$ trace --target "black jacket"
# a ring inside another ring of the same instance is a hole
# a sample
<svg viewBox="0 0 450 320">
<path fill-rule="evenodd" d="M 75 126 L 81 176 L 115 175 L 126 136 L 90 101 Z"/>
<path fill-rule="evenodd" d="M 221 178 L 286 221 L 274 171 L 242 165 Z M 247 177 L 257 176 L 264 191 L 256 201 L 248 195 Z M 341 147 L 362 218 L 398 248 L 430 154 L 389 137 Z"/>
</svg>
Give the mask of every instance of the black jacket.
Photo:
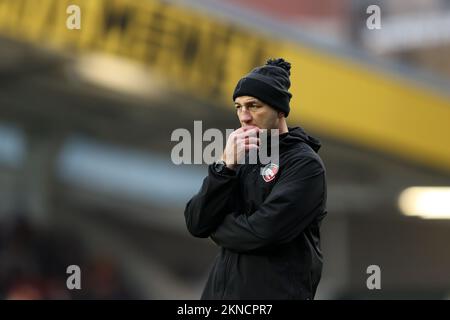
<svg viewBox="0 0 450 320">
<path fill-rule="evenodd" d="M 280 136 L 279 155 L 279 170 L 272 181 L 266 182 L 261 173 L 262 165 L 240 165 L 235 174 L 217 173 L 211 165 L 199 193 L 188 202 L 185 211 L 186 226 L 192 235 L 204 238 L 209 237 L 222 249 L 215 260 L 201 299 L 313 299 L 321 277 L 322 265 L 322 255 L 320 247 L 320 224 L 326 213 L 326 185 L 325 168 L 317 152 L 321 143 L 298 127 Z"/>
</svg>

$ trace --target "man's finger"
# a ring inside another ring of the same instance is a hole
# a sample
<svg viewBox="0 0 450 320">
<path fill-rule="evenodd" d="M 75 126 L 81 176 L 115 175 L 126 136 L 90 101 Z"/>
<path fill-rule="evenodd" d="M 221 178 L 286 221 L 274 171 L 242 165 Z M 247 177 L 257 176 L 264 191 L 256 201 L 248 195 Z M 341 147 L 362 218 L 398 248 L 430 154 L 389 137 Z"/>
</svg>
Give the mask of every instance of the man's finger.
<svg viewBox="0 0 450 320">
<path fill-rule="evenodd" d="M 246 136 L 244 137 L 239 137 L 236 142 L 238 144 L 250 144 L 248 143 L 254 144 L 258 144 L 260 143 L 260 139 L 257 137 Z"/>
<path fill-rule="evenodd" d="M 259 146 L 255 144 L 246 144 L 245 146 L 245 150 L 255 149 L 259 149 Z"/>
<path fill-rule="evenodd" d="M 249 126 L 241 127 L 242 130 L 243 128 L 243 131 L 247 131 L 253 129 L 260 129 L 256 126 L 252 125 L 247 125 Z"/>
<path fill-rule="evenodd" d="M 239 134 L 238 134 L 241 138 L 249 136 L 255 137 L 259 136 L 258 135 L 259 130 L 255 128 L 256 129 L 253 129 L 243 132 Z"/>
<path fill-rule="evenodd" d="M 239 131 L 239 133 L 247 131 L 253 129 L 260 129 L 256 126 L 250 125 L 249 126 L 241 127 L 235 130 L 234 132 L 238 133 Z"/>
<path fill-rule="evenodd" d="M 247 144 L 254 144 L 259 145 L 260 143 L 260 139 L 256 137 L 245 137 L 243 140 L 244 143 Z"/>
</svg>

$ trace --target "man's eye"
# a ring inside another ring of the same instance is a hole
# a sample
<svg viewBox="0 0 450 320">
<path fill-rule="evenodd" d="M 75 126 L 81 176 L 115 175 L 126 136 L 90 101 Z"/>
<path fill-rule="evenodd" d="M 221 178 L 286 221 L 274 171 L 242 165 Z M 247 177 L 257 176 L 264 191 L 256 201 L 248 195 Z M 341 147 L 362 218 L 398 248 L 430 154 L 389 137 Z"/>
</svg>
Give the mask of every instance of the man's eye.
<svg viewBox="0 0 450 320">
<path fill-rule="evenodd" d="M 238 110 L 242 107 L 238 105 L 235 105 L 235 108 Z"/>
</svg>

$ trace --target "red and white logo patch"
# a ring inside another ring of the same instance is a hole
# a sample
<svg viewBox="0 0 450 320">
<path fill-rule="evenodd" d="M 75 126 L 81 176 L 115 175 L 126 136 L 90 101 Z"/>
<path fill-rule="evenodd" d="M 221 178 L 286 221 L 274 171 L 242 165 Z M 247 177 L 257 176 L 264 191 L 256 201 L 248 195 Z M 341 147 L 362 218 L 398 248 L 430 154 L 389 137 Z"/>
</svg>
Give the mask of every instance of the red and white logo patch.
<svg viewBox="0 0 450 320">
<path fill-rule="evenodd" d="M 278 165 L 273 163 L 269 163 L 262 169 L 261 170 L 261 174 L 265 182 L 269 182 L 273 180 L 278 172 L 279 171 L 279 167 Z"/>
</svg>

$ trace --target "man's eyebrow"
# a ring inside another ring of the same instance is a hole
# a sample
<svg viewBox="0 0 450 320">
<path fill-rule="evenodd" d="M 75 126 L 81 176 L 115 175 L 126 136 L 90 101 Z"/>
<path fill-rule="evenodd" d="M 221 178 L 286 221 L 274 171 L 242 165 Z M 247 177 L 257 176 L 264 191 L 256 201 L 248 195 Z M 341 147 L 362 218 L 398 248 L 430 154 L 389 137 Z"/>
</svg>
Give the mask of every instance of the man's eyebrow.
<svg viewBox="0 0 450 320">
<path fill-rule="evenodd" d="M 243 104 L 258 103 L 259 103 L 259 100 L 253 99 L 248 101 L 247 101 Z M 240 103 L 235 101 L 234 103 L 237 105 L 243 105 Z"/>
</svg>

